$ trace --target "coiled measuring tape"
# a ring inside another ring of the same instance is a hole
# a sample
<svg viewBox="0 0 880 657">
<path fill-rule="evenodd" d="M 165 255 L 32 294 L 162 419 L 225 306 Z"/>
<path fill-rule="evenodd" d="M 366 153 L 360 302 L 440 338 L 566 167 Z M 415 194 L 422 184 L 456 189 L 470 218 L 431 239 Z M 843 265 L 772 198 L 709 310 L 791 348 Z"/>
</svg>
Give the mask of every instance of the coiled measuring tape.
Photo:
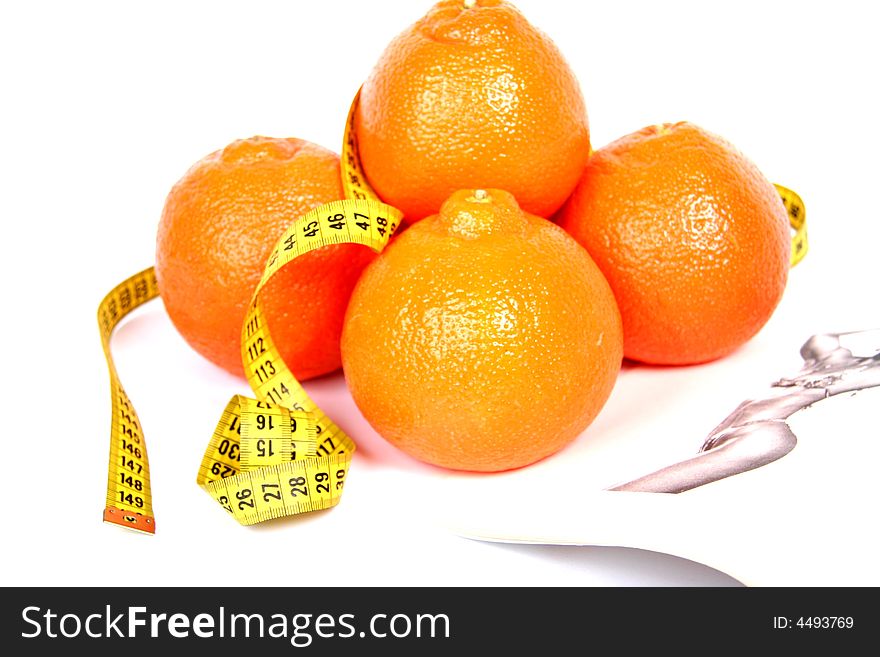
<svg viewBox="0 0 880 657">
<path fill-rule="evenodd" d="M 402 212 L 381 202 L 367 180 L 360 159 L 353 125 L 360 94 L 352 102 L 347 121 L 341 156 L 342 181 L 346 199 L 325 204 L 305 214 L 289 226 L 272 251 L 250 303 L 242 328 L 241 351 L 246 377 L 257 399 L 236 395 L 227 404 L 209 442 L 198 471 L 197 483 L 241 524 L 248 525 L 274 518 L 329 508 L 338 503 L 356 444 L 313 402 L 285 364 L 273 341 L 259 302 L 260 293 L 268 281 L 290 261 L 311 250 L 334 244 L 357 243 L 381 252 L 402 220 Z M 134 406 L 121 385 L 110 353 L 110 339 L 114 329 L 128 313 L 159 295 L 154 269 L 149 268 L 119 284 L 103 299 L 98 309 L 99 328 L 110 377 L 111 405 L 111 439 L 104 521 L 151 534 L 155 532 L 146 444 Z M 804 202 L 792 190 L 777 185 L 793 231 L 791 266 L 801 261 L 808 250 Z"/>
</svg>

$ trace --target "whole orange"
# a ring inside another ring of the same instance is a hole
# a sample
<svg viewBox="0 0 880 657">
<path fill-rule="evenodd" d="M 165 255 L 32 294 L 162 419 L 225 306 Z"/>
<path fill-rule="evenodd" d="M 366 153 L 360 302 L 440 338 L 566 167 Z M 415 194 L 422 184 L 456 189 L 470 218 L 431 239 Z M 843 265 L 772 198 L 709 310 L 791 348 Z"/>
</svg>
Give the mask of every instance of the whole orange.
<svg viewBox="0 0 880 657">
<path fill-rule="evenodd" d="M 370 424 L 386 439 L 417 459 L 448 468 L 477 471 L 498 471 L 524 466 L 556 452 L 580 434 L 596 416 L 610 394 L 622 360 L 622 332 L 620 318 L 611 290 L 586 251 L 556 225 L 522 211 L 510 193 L 492 189 L 456 191 L 442 206 L 439 214 L 416 223 L 394 240 L 365 271 L 352 296 L 342 336 L 343 369 L 353 398 Z"/>
<path fill-rule="evenodd" d="M 383 200 L 401 210 L 410 223 L 437 212 L 442 202 L 455 190 L 472 187 L 497 187 L 511 192 L 525 210 L 546 218 L 558 209 L 575 187 L 590 151 L 587 115 L 578 82 L 556 45 L 528 22 L 514 6 L 500 0 L 443 0 L 390 43 L 362 87 L 354 124 L 366 176 Z"/>
<path fill-rule="evenodd" d="M 235 142 L 197 162 L 171 190 L 164 207 L 158 233 L 156 271 L 160 293 L 172 322 L 190 345 L 209 360 L 232 373 L 243 375 L 239 339 L 246 309 L 272 249 L 288 225 L 314 207 L 343 197 L 338 156 L 321 147 L 299 139 L 256 137 Z M 345 310 L 357 277 L 375 254 L 357 245 L 332 245 L 303 255 L 276 274 L 260 295 L 273 337 L 285 361 L 297 378 L 305 379 L 332 371 L 341 366 L 339 343 Z"/>
<path fill-rule="evenodd" d="M 790 238 L 786 211 L 775 188 L 749 160 L 724 139 L 687 122 L 649 127 L 616 141 L 593 153 L 579 185 L 558 216 L 558 222 L 588 250 L 608 280 L 616 296 L 623 320 L 625 356 L 648 363 L 673 365 L 699 363 L 726 355 L 755 335 L 768 320 L 782 296 L 789 268 Z"/>
</svg>

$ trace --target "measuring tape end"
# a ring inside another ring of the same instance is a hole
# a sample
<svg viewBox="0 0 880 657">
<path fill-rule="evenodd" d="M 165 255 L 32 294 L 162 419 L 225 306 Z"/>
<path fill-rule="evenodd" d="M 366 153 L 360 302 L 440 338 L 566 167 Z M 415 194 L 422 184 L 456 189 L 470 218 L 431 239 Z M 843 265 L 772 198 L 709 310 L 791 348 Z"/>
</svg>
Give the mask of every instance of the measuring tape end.
<svg viewBox="0 0 880 657">
<path fill-rule="evenodd" d="M 104 511 L 103 518 L 104 522 L 117 525 L 134 531 L 151 535 L 155 534 L 155 520 L 151 517 L 125 511 L 112 507 L 106 507 Z"/>
</svg>

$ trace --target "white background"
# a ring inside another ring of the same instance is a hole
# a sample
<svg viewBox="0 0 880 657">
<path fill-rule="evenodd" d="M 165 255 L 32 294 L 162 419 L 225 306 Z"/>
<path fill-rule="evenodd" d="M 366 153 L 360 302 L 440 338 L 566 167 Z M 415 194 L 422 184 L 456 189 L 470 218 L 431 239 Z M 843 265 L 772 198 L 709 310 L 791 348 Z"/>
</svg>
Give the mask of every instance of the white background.
<svg viewBox="0 0 880 657">
<path fill-rule="evenodd" d="M 110 410 L 108 388 L 94 313 L 102 295 L 123 278 L 153 263 L 157 222 L 168 190 L 194 161 L 235 139 L 256 134 L 303 137 L 337 151 L 349 102 L 389 39 L 428 10 L 430 2 L 313 0 L 306 2 L 3 3 L 0 9 L 0 265 L 3 277 L 4 384 L 1 584 L 366 585 L 527 584 L 734 584 L 725 574 L 675 557 L 624 548 L 513 546 L 477 542 L 453 535 L 426 500 L 444 486 L 466 481 L 414 463 L 373 435 L 345 395 L 339 375 L 308 387 L 332 416 L 344 418 L 360 448 L 342 504 L 336 510 L 249 529 L 236 526 L 194 483 L 198 462 L 221 408 L 231 394 L 248 392 L 246 384 L 224 374 L 187 349 L 156 301 L 119 329 L 114 346 L 121 378 L 138 408 L 149 446 L 158 534 L 148 538 L 102 524 Z M 755 161 L 770 179 L 800 191 L 808 207 L 811 253 L 791 275 L 785 299 L 765 331 L 735 355 L 711 366 L 665 371 L 628 368 L 598 423 L 554 462 L 570 464 L 623 425 L 616 440 L 649 434 L 660 445 L 687 422 L 689 450 L 748 393 L 798 368 L 797 347 L 811 333 L 880 327 L 876 298 L 878 217 L 875 193 L 878 174 L 877 22 L 871 2 L 757 2 L 559 2 L 519 0 L 522 13 L 557 41 L 582 83 L 595 148 L 647 124 L 687 119 L 728 138 Z M 554 513 L 578 513 L 577 500 L 564 500 Z M 837 425 L 843 433 L 861 428 L 847 427 L 845 412 Z M 642 474 L 636 453 L 629 474 Z M 864 573 L 876 585 L 876 570 Z"/>
</svg>

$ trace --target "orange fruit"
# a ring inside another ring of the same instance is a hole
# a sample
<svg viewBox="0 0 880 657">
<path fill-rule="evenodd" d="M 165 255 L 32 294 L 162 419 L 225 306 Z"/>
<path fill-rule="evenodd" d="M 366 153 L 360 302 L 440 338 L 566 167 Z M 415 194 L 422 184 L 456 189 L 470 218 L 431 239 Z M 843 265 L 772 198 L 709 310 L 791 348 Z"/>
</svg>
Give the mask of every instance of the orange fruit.
<svg viewBox="0 0 880 657">
<path fill-rule="evenodd" d="M 156 270 L 160 292 L 172 322 L 191 346 L 209 360 L 232 373 L 243 376 L 240 349 L 240 334 L 246 308 L 274 245 L 289 224 L 314 207 L 343 197 L 338 156 L 322 147 L 297 139 L 255 137 L 235 142 L 197 162 L 171 190 L 164 207 L 158 232 Z M 359 245 L 333 245 L 302 255 L 282 270 L 265 287 L 260 297 L 272 334 L 284 360 L 297 378 L 305 379 L 332 371 L 341 366 L 339 342 L 346 305 L 356 280 L 375 254 Z"/>
<path fill-rule="evenodd" d="M 593 420 L 609 396 L 622 360 L 622 327 L 611 289 L 587 253 L 557 225 L 522 211 L 512 195 L 499 189 L 457 191 L 442 206 L 439 214 L 418 222 L 394 240 L 366 270 L 355 288 L 346 316 L 342 340 L 343 370 L 354 401 L 376 431 L 402 450 L 423 461 L 448 468 L 477 471 L 498 471 L 524 466 L 552 454 L 577 437 Z"/>
<path fill-rule="evenodd" d="M 746 157 L 723 139 L 687 122 L 647 127 L 594 152 L 578 186 L 557 217 L 560 225 L 585 246 L 609 281 L 620 307 L 624 328 L 624 349 L 626 357 L 652 364 L 680 365 L 709 361 L 728 354 L 756 334 L 771 316 L 783 293 L 789 268 L 790 237 L 786 211 L 775 188 Z"/>
<path fill-rule="evenodd" d="M 590 151 L 587 115 L 578 82 L 556 45 L 526 20 L 512 5 L 500 0 L 443 0 L 390 43 L 363 85 L 354 124 L 363 165 L 371 184 L 383 200 L 401 210 L 410 222 L 436 213 L 444 200 L 455 190 L 473 187 L 497 187 L 511 192 L 526 211 L 546 218 L 556 211 L 574 189 Z"/>
</svg>

